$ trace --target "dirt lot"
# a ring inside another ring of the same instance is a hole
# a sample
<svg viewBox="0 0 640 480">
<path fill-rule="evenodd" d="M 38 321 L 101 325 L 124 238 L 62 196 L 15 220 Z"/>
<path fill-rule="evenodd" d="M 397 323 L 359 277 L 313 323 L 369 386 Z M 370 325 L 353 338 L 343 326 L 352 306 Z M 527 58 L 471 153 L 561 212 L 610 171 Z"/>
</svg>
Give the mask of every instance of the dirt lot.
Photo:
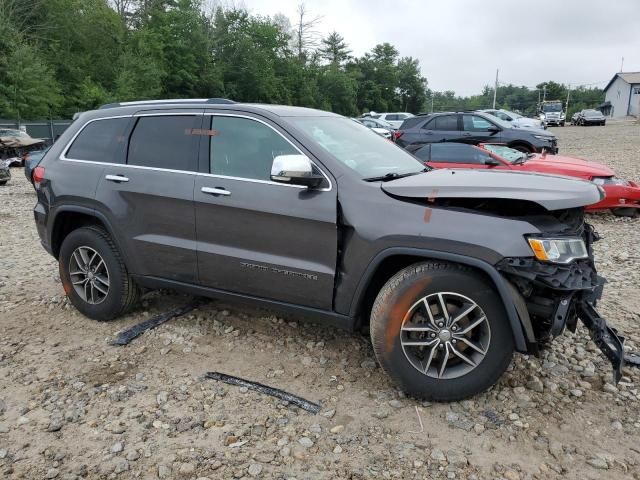
<svg viewBox="0 0 640 480">
<path fill-rule="evenodd" d="M 108 345 L 116 332 L 151 315 L 186 302 L 188 298 L 166 292 L 148 294 L 137 311 L 113 323 L 97 323 L 82 317 L 64 299 L 55 261 L 40 247 L 32 218 L 34 193 L 19 170 L 13 170 L 14 179 L 0 193 L 0 478 L 285 478 L 289 479 L 376 478 L 549 479 L 640 478 L 640 370 L 629 370 L 617 388 L 612 384 L 610 367 L 589 341 L 584 329 L 560 338 L 540 359 L 517 356 L 509 371 L 491 391 L 459 404 L 427 404 L 403 397 L 376 365 L 366 337 L 307 325 L 301 320 L 214 302 L 145 334 L 126 348 Z M 603 238 L 596 247 L 600 270 L 609 280 L 600 311 L 627 337 L 627 346 L 640 351 L 640 249 L 640 219 L 621 219 L 607 214 L 589 216 Z M 622 177 L 640 180 L 640 126 L 628 123 L 599 127 L 556 127 L 561 151 L 608 163 Z M 323 405 L 320 415 L 311 415 L 264 395 L 203 379 L 203 373 L 215 369 L 292 391 Z M 425 426 L 421 432 L 417 411 Z"/>
</svg>

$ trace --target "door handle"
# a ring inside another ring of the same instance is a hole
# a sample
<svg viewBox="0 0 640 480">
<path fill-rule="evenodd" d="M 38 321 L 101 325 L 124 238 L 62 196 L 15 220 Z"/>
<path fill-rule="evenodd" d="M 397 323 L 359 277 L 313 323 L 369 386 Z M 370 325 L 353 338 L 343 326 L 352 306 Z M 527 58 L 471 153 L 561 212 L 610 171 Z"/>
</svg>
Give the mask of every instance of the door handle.
<svg viewBox="0 0 640 480">
<path fill-rule="evenodd" d="M 473 133 L 466 132 L 462 134 L 464 135 L 462 136 L 471 136 L 472 134 Z"/>
<path fill-rule="evenodd" d="M 231 192 L 221 187 L 202 187 L 201 190 L 204 193 L 215 195 L 227 196 L 231 195 Z"/>
<path fill-rule="evenodd" d="M 129 178 L 122 175 L 115 175 L 109 174 L 105 176 L 105 179 L 110 181 L 117 182 L 128 182 Z"/>
</svg>

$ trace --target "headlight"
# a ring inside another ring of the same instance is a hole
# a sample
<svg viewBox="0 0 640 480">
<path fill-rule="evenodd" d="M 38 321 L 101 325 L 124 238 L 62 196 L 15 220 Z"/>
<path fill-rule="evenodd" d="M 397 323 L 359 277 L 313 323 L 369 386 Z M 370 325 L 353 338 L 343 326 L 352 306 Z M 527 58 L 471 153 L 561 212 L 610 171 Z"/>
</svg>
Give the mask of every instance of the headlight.
<svg viewBox="0 0 640 480">
<path fill-rule="evenodd" d="M 569 263 L 577 259 L 588 258 L 588 253 L 583 240 L 579 238 L 560 238 L 556 239 L 548 238 L 528 238 L 529 244 L 533 251 L 536 258 L 541 261 L 565 264 Z"/>
<path fill-rule="evenodd" d="M 614 176 L 615 177 L 596 177 L 592 178 L 592 182 L 596 184 L 597 185 L 628 185 L 628 182 L 624 180 L 618 178 Z"/>
<path fill-rule="evenodd" d="M 548 141 L 552 141 L 553 137 L 548 136 L 544 135 L 533 135 L 535 138 Z"/>
<path fill-rule="evenodd" d="M 566 117 L 565 114 L 561 114 L 560 117 L 561 120 L 565 120 Z"/>
</svg>

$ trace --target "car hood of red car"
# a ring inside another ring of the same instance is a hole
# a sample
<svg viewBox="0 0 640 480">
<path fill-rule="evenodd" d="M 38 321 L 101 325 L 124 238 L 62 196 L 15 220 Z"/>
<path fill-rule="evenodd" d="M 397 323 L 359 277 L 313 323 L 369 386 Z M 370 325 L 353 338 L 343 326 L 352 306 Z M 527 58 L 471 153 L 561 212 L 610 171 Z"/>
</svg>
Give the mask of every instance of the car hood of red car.
<svg viewBox="0 0 640 480">
<path fill-rule="evenodd" d="M 599 163 L 593 162 L 578 158 L 558 155 L 546 155 L 536 154 L 535 156 L 527 160 L 524 165 L 526 170 L 572 176 L 578 176 L 582 178 L 589 177 L 605 177 L 615 175 L 614 171 L 608 167 Z"/>
</svg>

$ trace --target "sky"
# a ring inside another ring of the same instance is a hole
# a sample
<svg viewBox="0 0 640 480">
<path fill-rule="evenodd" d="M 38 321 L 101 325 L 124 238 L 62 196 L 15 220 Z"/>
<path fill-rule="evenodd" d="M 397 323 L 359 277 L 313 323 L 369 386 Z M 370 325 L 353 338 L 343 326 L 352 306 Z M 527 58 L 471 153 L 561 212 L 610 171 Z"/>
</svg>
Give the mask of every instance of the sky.
<svg viewBox="0 0 640 480">
<path fill-rule="evenodd" d="M 640 0 L 338 0 L 303 0 L 311 16 L 322 16 L 318 28 L 320 35 L 334 30 L 344 36 L 354 55 L 361 55 L 378 43 L 389 42 L 397 48 L 401 56 L 409 56 L 419 59 L 423 75 L 427 78 L 429 88 L 436 91 L 452 90 L 463 96 L 480 93 L 484 85 L 493 85 L 498 68 L 500 83 L 533 86 L 544 81 L 552 80 L 574 86 L 591 84 L 602 88 L 619 70 L 624 56 L 624 71 L 640 71 Z M 253 14 L 265 15 L 284 14 L 295 24 L 296 10 L 301 0 L 238 0 L 234 5 L 246 7 Z"/>
</svg>

